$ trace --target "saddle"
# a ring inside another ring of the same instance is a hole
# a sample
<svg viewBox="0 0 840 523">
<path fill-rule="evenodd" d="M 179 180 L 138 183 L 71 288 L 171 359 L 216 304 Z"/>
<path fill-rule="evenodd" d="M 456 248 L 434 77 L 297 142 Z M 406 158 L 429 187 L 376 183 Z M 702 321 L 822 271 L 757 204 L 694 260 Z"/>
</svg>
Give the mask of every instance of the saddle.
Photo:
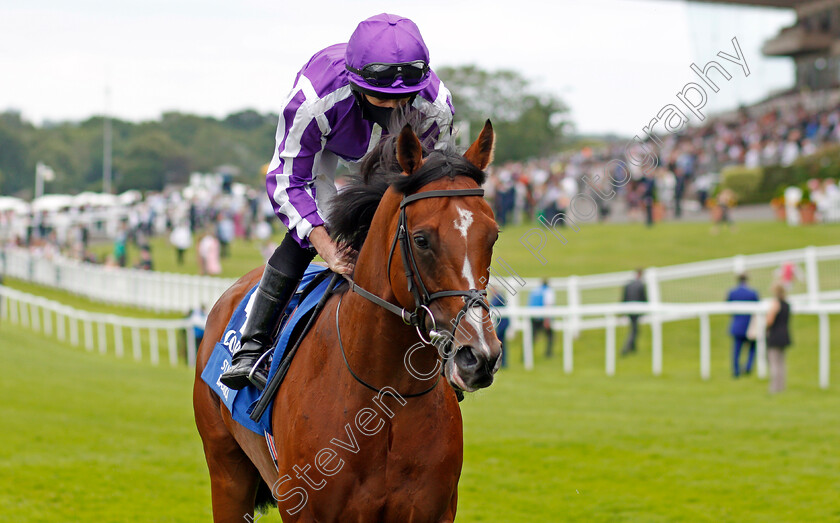
<svg viewBox="0 0 840 523">
<path fill-rule="evenodd" d="M 258 434 L 271 434 L 270 406 L 298 347 L 338 280 L 330 278 L 335 274 L 322 265 L 310 264 L 305 273 L 297 292 L 286 309 L 276 341 L 258 364 L 268 367 L 268 384 L 263 392 L 252 385 L 237 391 L 227 388 L 218 378 L 231 366 L 232 355 L 238 347 L 241 339 L 241 328 L 245 322 L 245 309 L 256 287 L 250 290 L 237 307 L 226 328 L 222 339 L 217 343 L 201 377 L 227 407 L 235 421 Z"/>
</svg>

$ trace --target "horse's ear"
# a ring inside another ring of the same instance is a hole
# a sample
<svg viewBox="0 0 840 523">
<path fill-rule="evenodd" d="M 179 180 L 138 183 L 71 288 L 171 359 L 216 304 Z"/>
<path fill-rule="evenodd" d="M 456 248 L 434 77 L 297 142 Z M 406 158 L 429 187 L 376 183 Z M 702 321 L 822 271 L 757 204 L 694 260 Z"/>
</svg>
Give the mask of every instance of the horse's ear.
<svg viewBox="0 0 840 523">
<path fill-rule="evenodd" d="M 397 159 L 400 166 L 405 173 L 409 175 L 413 174 L 422 165 L 422 155 L 423 151 L 422 144 L 410 125 L 406 124 L 403 128 L 398 138 L 397 145 Z"/>
<path fill-rule="evenodd" d="M 464 156 L 467 160 L 482 171 L 486 169 L 493 160 L 495 137 L 491 122 L 488 118 L 477 140 L 469 147 Z"/>
</svg>

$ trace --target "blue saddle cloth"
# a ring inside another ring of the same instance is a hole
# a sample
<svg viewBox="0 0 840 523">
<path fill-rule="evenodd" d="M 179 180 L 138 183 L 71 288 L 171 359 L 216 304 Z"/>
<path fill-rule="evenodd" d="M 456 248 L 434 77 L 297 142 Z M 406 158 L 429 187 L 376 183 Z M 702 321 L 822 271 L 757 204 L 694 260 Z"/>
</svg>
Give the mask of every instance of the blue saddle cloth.
<svg viewBox="0 0 840 523">
<path fill-rule="evenodd" d="M 212 354 L 201 376 L 202 378 L 218 396 L 231 413 L 234 420 L 259 435 L 272 434 L 271 425 L 271 404 L 265 411 L 262 417 L 256 422 L 252 420 L 249 415 L 261 395 L 261 391 L 252 385 L 237 391 L 227 387 L 220 382 L 220 377 L 231 365 L 232 353 L 240 347 L 241 330 L 247 318 L 251 298 L 257 287 L 256 285 L 246 295 L 236 309 L 224 332 L 222 340 L 216 343 Z M 281 325 L 281 330 L 273 350 L 269 378 L 269 382 L 278 369 L 283 355 L 288 347 L 292 333 L 301 321 L 316 305 L 325 292 L 329 283 L 329 278 L 325 278 L 300 301 L 301 296 L 312 281 L 327 269 L 321 265 L 310 264 L 305 273 L 297 292 L 285 310 L 286 317 Z"/>
</svg>

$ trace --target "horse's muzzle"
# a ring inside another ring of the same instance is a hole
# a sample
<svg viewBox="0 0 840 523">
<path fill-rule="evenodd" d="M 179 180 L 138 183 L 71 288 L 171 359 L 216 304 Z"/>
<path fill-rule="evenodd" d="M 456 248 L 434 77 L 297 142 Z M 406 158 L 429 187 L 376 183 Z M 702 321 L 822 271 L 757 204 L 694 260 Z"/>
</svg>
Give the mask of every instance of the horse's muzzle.
<svg viewBox="0 0 840 523">
<path fill-rule="evenodd" d="M 490 386 L 499 367 L 500 357 L 500 347 L 492 347 L 489 356 L 472 345 L 464 345 L 459 347 L 453 358 L 449 379 L 452 384 L 466 391 L 472 391 Z"/>
</svg>

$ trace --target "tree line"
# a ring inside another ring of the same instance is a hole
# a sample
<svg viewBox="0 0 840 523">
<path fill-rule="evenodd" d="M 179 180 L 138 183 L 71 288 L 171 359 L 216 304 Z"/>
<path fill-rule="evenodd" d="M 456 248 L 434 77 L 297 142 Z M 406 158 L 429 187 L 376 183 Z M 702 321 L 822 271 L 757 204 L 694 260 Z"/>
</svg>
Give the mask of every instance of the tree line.
<svg viewBox="0 0 840 523">
<path fill-rule="evenodd" d="M 230 166 L 239 172 L 239 181 L 261 185 L 264 165 L 271 159 L 278 116 L 244 109 L 220 119 L 177 112 L 165 112 L 160 119 L 136 123 L 112 118 L 113 184 L 118 193 L 129 189 L 159 190 L 168 184 L 184 184 L 192 171 L 213 172 L 221 166 Z M 471 134 L 477 135 L 487 117 L 493 121 L 497 136 L 496 162 L 520 160 L 546 155 L 560 147 L 569 130 L 568 109 L 557 96 L 534 92 L 529 81 L 513 71 L 486 71 L 474 66 L 443 67 L 437 72 L 453 94 L 457 121 L 470 121 Z M 55 171 L 55 179 L 47 183 L 46 193 L 76 193 L 87 190 L 102 191 L 104 121 L 102 116 L 95 116 L 80 122 L 65 122 L 36 126 L 14 111 L 0 112 L 0 194 L 30 197 L 33 192 L 36 163 L 43 162 Z"/>
<path fill-rule="evenodd" d="M 220 166 L 229 165 L 238 169 L 246 181 L 256 181 L 273 148 L 277 116 L 246 109 L 221 119 L 174 112 L 164 113 L 159 120 L 137 123 L 112 119 L 113 181 L 116 191 L 132 189 L 158 190 L 169 184 L 185 184 L 191 171 L 212 172 Z M 18 112 L 0 113 L 0 193 L 30 196 L 33 192 L 36 162 L 44 162 L 56 172 L 55 180 L 47 183 L 46 193 L 77 193 L 85 190 L 102 191 L 104 119 L 100 115 L 83 121 L 36 126 L 22 118 Z"/>
</svg>

